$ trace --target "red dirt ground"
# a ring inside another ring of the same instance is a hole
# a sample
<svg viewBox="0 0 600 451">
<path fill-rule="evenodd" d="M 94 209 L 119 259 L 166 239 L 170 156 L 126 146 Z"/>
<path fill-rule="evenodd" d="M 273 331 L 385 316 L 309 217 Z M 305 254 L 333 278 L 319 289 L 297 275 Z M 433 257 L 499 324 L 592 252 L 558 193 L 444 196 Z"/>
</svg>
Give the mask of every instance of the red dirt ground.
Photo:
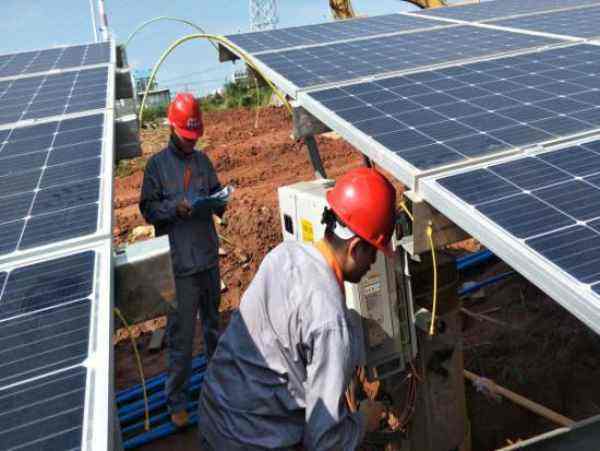
<svg viewBox="0 0 600 451">
<path fill-rule="evenodd" d="M 465 367 L 576 420 L 600 413 L 600 365 L 599 360 L 600 338 L 522 278 L 516 276 L 487 290 L 482 300 L 467 300 L 464 305 L 473 311 L 486 312 L 495 319 L 511 324 L 511 328 L 469 319 L 465 321 L 464 343 L 465 351 Z M 208 113 L 205 118 L 206 124 L 205 150 L 213 162 L 223 184 L 234 184 L 236 190 L 226 215 L 227 225 L 219 227 L 219 232 L 228 240 L 222 244 L 227 253 L 221 264 L 223 278 L 228 288 L 221 305 L 224 326 L 232 309 L 238 306 L 241 294 L 251 279 L 264 255 L 281 240 L 277 201 L 277 187 L 298 181 L 311 179 L 313 175 L 305 147 L 290 138 L 291 122 L 284 108 L 267 108 L 260 111 L 258 128 L 254 128 L 255 112 L 244 110 Z M 467 384 L 467 396 L 474 451 L 487 451 L 554 428 L 552 424 L 505 401 L 490 400 Z M 120 173 L 131 174 L 117 178 L 115 196 L 116 225 L 114 232 L 116 244 L 124 243 L 133 229 L 145 224 L 137 207 L 144 160 L 164 146 L 168 136 L 168 128 L 142 131 L 144 157 L 119 168 Z M 318 137 L 325 167 L 333 177 L 360 163 L 360 155 L 347 143 L 334 137 Z M 116 348 L 116 387 L 122 389 L 139 382 L 128 341 L 122 341 Z M 142 448 L 146 450 L 172 449 L 197 450 L 195 431 L 191 430 Z M 164 353 L 151 355 L 143 350 L 150 336 L 144 335 L 140 339 L 147 378 L 164 370 Z M 499 263 L 472 277 L 483 278 L 508 270 L 504 264 Z M 195 348 L 199 351 L 202 347 L 198 332 Z"/>
</svg>

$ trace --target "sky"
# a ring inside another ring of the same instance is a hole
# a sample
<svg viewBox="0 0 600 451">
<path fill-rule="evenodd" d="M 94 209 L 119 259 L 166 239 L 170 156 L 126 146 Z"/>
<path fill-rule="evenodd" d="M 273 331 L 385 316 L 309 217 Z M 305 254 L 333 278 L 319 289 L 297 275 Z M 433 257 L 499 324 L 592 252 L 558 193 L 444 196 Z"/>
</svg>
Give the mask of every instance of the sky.
<svg viewBox="0 0 600 451">
<path fill-rule="evenodd" d="M 0 54 L 47 48 L 54 46 L 94 42 L 89 0 L 2 0 L 4 16 L 0 21 L 3 38 L 0 42 Z M 110 29 L 117 42 L 122 42 L 144 21 L 160 16 L 169 16 L 187 19 L 213 34 L 227 34 L 249 31 L 249 0 L 105 0 Z M 215 49 L 207 41 L 192 41 L 184 44 L 174 51 L 161 67 L 158 76 L 159 85 L 175 91 L 190 90 L 200 94 L 205 94 L 218 88 L 234 71 L 243 69 L 243 63 L 219 63 Z M 151 69 L 165 49 L 175 40 L 196 31 L 187 25 L 165 21 L 152 24 L 137 34 L 127 49 L 129 63 L 136 70 Z M 279 0 L 279 28 L 331 21 L 327 0 Z M 412 10 L 418 9 L 411 4 L 398 0 L 353 0 L 354 8 L 361 14 L 373 15 Z"/>
</svg>

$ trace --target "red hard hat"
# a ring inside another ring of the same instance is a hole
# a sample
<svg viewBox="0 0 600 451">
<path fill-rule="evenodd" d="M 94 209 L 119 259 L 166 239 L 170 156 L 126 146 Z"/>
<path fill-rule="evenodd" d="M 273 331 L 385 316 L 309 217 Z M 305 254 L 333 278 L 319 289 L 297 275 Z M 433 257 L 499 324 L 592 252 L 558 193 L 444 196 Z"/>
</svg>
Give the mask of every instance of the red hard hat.
<svg viewBox="0 0 600 451">
<path fill-rule="evenodd" d="M 202 114 L 200 108 L 200 102 L 191 93 L 178 93 L 169 106 L 168 111 L 168 120 L 171 126 L 176 130 L 177 134 L 187 139 L 196 140 L 200 138 L 203 134 L 204 129 L 203 125 Z"/>
<path fill-rule="evenodd" d="M 350 171 L 338 179 L 334 187 L 327 194 L 327 200 L 332 210 L 344 224 L 361 238 L 388 255 L 392 252 L 389 245 L 395 224 L 396 205 L 396 192 L 391 183 L 380 173 L 373 168 L 361 167 Z"/>
</svg>

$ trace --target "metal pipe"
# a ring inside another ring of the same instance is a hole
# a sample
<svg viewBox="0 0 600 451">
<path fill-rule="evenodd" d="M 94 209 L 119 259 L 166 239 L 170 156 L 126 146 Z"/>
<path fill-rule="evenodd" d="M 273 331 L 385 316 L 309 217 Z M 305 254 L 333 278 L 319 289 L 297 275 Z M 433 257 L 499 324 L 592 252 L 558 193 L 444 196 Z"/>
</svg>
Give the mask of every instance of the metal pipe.
<svg viewBox="0 0 600 451">
<path fill-rule="evenodd" d="M 571 419 L 566 417 L 520 395 L 495 383 L 495 382 L 490 379 L 484 378 L 473 373 L 467 370 L 464 370 L 464 376 L 477 386 L 483 386 L 492 393 L 500 395 L 516 404 L 553 422 L 562 426 L 571 427 L 576 423 Z"/>
<path fill-rule="evenodd" d="M 100 20 L 100 28 L 102 36 L 103 41 L 108 41 L 110 38 L 108 27 L 108 21 L 105 9 L 105 5 L 104 0 L 98 0 L 98 13 Z"/>
<path fill-rule="evenodd" d="M 517 274 L 515 271 L 509 271 L 482 281 L 466 288 L 460 289 L 458 292 L 459 297 L 465 296 L 475 292 L 486 286 L 494 284 L 510 276 Z"/>
<path fill-rule="evenodd" d="M 93 0 L 89 0 L 90 12 L 91 16 L 92 26 L 94 38 L 94 42 L 98 42 L 98 38 L 96 20 L 96 15 L 94 7 Z"/>
<path fill-rule="evenodd" d="M 489 260 L 495 257 L 495 256 L 491 251 L 487 250 L 483 250 L 478 252 L 461 257 L 456 260 L 456 266 L 459 271 L 463 271 L 472 267 L 476 266 Z"/>
</svg>

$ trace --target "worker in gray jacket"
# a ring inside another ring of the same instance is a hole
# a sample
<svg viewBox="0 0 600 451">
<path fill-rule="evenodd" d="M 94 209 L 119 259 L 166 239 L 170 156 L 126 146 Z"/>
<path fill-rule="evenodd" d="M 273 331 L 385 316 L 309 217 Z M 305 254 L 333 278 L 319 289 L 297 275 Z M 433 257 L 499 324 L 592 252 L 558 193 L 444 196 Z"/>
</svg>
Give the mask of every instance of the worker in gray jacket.
<svg viewBox="0 0 600 451">
<path fill-rule="evenodd" d="M 218 342 L 218 331 L 220 292 L 220 281 L 218 255 L 218 238 L 212 217 L 213 213 L 223 216 L 225 204 L 207 197 L 222 189 L 209 158 L 203 152 L 195 150 L 195 145 L 204 131 L 199 101 L 191 94 L 179 93 L 169 107 L 168 118 L 171 128 L 171 136 L 167 147 L 149 160 L 146 166 L 139 207 L 146 221 L 155 226 L 157 236 L 168 234 L 176 289 L 176 305 L 170 307 L 167 320 L 168 370 L 166 392 L 172 421 L 179 427 L 188 423 L 187 402 L 187 386 L 191 372 L 192 348 L 198 310 L 202 321 L 205 351 L 210 358 Z"/>
<path fill-rule="evenodd" d="M 364 433 L 378 428 L 383 409 L 379 403 L 364 400 L 355 413 L 346 405 L 344 394 L 354 371 L 364 360 L 364 348 L 358 332 L 359 323 L 346 308 L 344 282 L 358 283 L 375 261 L 377 249 L 387 251 L 394 226 L 395 206 L 395 191 L 392 185 L 374 169 L 360 168 L 343 175 L 327 194 L 328 206 L 322 215 L 326 228 L 324 240 L 313 245 L 296 242 L 283 242 L 266 256 L 223 335 L 205 375 L 199 402 L 199 426 L 201 449 L 234 451 L 271 449 L 286 450 L 302 445 L 306 450 L 353 450 L 361 443 Z"/>
</svg>

